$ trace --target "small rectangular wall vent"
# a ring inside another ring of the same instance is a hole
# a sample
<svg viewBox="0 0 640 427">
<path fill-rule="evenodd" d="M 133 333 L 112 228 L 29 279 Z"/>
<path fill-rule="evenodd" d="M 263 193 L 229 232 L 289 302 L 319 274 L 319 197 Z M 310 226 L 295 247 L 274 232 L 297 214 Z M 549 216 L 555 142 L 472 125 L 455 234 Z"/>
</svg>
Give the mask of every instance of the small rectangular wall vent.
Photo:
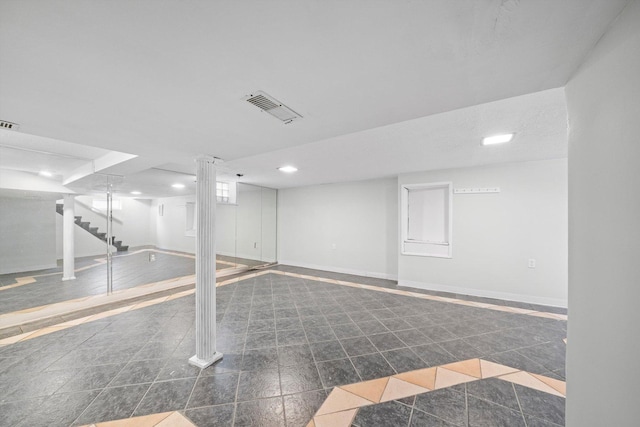
<svg viewBox="0 0 640 427">
<path fill-rule="evenodd" d="M 0 120 L 0 128 L 3 129 L 13 130 L 17 130 L 19 129 L 19 125 L 18 124 L 2 120 Z"/>
<path fill-rule="evenodd" d="M 262 91 L 258 91 L 253 93 L 246 98 L 246 101 L 254 105 L 264 111 L 280 120 L 286 124 L 290 123 L 295 120 L 302 118 L 302 116 L 291 109 L 274 98 Z"/>
</svg>

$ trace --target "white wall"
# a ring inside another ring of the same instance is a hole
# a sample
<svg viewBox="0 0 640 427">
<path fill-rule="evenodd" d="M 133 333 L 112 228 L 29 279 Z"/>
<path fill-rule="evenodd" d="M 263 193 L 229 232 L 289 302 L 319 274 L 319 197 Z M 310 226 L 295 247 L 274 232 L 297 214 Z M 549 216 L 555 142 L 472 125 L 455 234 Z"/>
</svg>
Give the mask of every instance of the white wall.
<svg viewBox="0 0 640 427">
<path fill-rule="evenodd" d="M 400 285 L 506 299 L 562 306 L 566 306 L 567 298 L 567 159 L 552 160 L 506 164 L 494 166 L 447 170 L 401 175 L 397 185 L 452 181 L 454 188 L 485 187 L 501 187 L 501 193 L 473 194 L 453 194 L 453 259 L 403 255 L 399 255 L 398 267 Z M 536 259 L 536 269 L 528 268 L 529 258 Z"/>
<path fill-rule="evenodd" d="M 261 260 L 268 262 L 277 262 L 277 190 L 266 188 L 262 188 L 261 197 L 262 195 L 261 206 L 262 211 L 261 226 L 261 239 L 262 247 Z"/>
<path fill-rule="evenodd" d="M 236 240 L 236 255 L 241 258 L 256 260 L 260 260 L 261 256 L 261 204 L 262 200 L 261 187 L 242 184 L 238 184 L 237 189 L 237 217 Z"/>
<path fill-rule="evenodd" d="M 569 249 L 569 303 L 566 425 L 570 427 L 597 426 L 627 426 L 638 425 L 640 418 L 637 389 L 640 382 L 638 330 L 640 323 L 640 268 L 637 263 L 640 258 L 640 106 L 640 2 L 632 0 L 566 86 L 570 127 L 569 140 Z"/>
<path fill-rule="evenodd" d="M 219 254 L 229 256 L 236 256 L 237 209 L 237 205 L 218 204 L 216 208 L 216 253 Z"/>
<path fill-rule="evenodd" d="M 276 262 L 276 206 L 277 190 L 239 183 L 237 187 L 236 234 L 236 257 L 271 262 Z"/>
<path fill-rule="evenodd" d="M 216 253 L 228 256 L 234 256 L 256 260 L 275 261 L 275 195 L 276 191 L 255 186 L 238 184 L 237 205 L 231 204 L 216 204 Z M 191 253 L 195 253 L 195 237 L 185 235 L 186 225 L 186 202 L 195 202 L 195 195 L 157 199 L 153 201 L 151 208 L 151 218 L 149 222 L 155 230 L 155 245 L 160 248 Z M 164 216 L 158 216 L 158 208 L 160 204 L 164 205 Z"/>
<path fill-rule="evenodd" d="M 155 245 L 159 248 L 163 249 L 180 251 L 190 253 L 195 253 L 195 237 L 185 235 L 186 225 L 186 202 L 195 202 L 195 195 L 189 196 L 181 196 L 166 198 L 155 199 L 152 204 L 151 211 L 151 215 L 156 217 L 156 228 Z M 158 209 L 158 205 L 163 205 L 163 216 L 159 216 Z"/>
<path fill-rule="evenodd" d="M 56 267 L 56 241 L 55 216 L 58 215 L 55 210 L 55 200 L 41 200 L 33 199 L 0 197 L 0 274 L 28 271 Z"/>
<path fill-rule="evenodd" d="M 185 235 L 186 225 L 186 202 L 195 202 L 195 195 L 155 199 L 152 203 L 150 211 L 150 221 L 155 237 L 153 244 L 161 249 L 174 250 L 194 254 L 196 237 Z M 237 206 L 233 205 L 218 204 L 216 214 L 216 253 L 235 257 L 236 215 Z M 159 216 L 158 205 L 164 205 L 163 216 Z"/>
<path fill-rule="evenodd" d="M 278 190 L 278 216 L 277 221 L 278 233 L 278 262 L 285 264 L 378 277 L 397 278 L 398 192 L 396 179 L 375 180 L 304 187 Z"/>
</svg>

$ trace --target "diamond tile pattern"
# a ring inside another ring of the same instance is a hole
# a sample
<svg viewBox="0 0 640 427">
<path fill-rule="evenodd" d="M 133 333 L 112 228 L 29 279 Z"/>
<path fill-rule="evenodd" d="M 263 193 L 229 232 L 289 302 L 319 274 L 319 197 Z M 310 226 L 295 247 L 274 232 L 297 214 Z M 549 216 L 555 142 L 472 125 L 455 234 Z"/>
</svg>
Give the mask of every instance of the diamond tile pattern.
<svg viewBox="0 0 640 427">
<path fill-rule="evenodd" d="M 222 425 L 250 425 L 264 415 L 264 425 L 306 425 L 323 402 L 316 393 L 329 394 L 335 387 L 394 375 L 421 369 L 421 375 L 399 375 L 393 387 L 398 399 L 407 393 L 400 385 L 416 390 L 454 386 L 466 393 L 466 380 L 471 384 L 486 372 L 496 377 L 516 372 L 500 366 L 506 352 L 512 360 L 538 367 L 534 373 L 557 379 L 563 370 L 566 323 L 562 320 L 413 297 L 402 291 L 391 293 L 331 282 L 335 280 L 369 283 L 363 287 L 389 286 L 389 282 L 324 272 L 321 281 L 285 274 L 262 274 L 217 288 L 218 348 L 225 356 L 221 362 L 200 372 L 191 370 L 186 361 L 193 354 L 195 343 L 193 295 L 188 295 L 85 323 L 0 348 L 0 412 L 17 425 L 37 425 L 48 400 L 91 390 L 95 399 L 73 400 L 86 406 L 75 409 L 74 425 L 101 422 L 152 411 L 184 411 L 185 416 L 204 421 L 207 413 L 216 414 Z M 448 367 L 440 384 L 430 367 L 468 360 L 456 351 L 476 349 L 483 359 Z M 360 416 L 348 409 L 337 418 L 355 423 L 377 416 L 374 408 Z M 393 399 L 385 405 L 403 405 L 419 415 L 410 419 L 448 421 Z M 550 422 L 562 419 L 557 413 L 551 421 L 536 412 L 536 396 L 527 396 L 531 407 L 523 416 Z M 79 368 L 96 373 L 84 382 L 75 377 Z M 534 376 L 530 377 L 559 394 L 560 383 L 545 382 Z M 370 397 L 382 398 L 382 392 L 362 397 L 350 389 L 349 393 L 375 405 Z M 405 409 L 391 411 L 404 420 Z M 46 404 L 24 407 L 37 399 Z M 316 426 L 329 422 L 329 418 L 314 421 Z M 23 385 L 38 377 L 33 387 Z M 440 345 L 455 340 L 456 346 Z M 505 363 L 517 370 L 522 367 Z M 144 396 L 154 396 L 154 402 Z"/>
</svg>

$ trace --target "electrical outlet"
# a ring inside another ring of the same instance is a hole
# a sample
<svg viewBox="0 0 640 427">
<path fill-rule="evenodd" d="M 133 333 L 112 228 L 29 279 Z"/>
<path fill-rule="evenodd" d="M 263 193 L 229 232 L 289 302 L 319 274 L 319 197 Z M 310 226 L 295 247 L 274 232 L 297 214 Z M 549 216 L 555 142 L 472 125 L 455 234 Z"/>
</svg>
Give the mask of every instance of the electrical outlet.
<svg viewBox="0 0 640 427">
<path fill-rule="evenodd" d="M 536 260 L 534 259 L 529 259 L 528 262 L 528 268 L 532 268 L 530 269 L 536 268 Z"/>
<path fill-rule="evenodd" d="M 152 253 L 149 253 L 149 262 L 155 262 L 156 258 L 156 255 Z"/>
</svg>

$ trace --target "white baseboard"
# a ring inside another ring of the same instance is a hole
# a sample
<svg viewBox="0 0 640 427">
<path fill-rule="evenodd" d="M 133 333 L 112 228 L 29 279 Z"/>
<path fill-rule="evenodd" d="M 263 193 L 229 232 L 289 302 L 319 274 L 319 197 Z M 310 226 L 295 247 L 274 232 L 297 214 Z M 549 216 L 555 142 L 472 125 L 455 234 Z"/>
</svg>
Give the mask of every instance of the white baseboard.
<svg viewBox="0 0 640 427">
<path fill-rule="evenodd" d="M 549 306 L 567 308 L 567 300 L 536 296 L 493 291 L 436 284 L 410 281 L 406 280 L 398 280 L 398 286 L 408 287 L 426 290 L 446 292 L 457 294 L 497 299 Z"/>
<path fill-rule="evenodd" d="M 235 253 L 221 251 L 217 251 L 217 254 L 234 258 L 240 258 L 254 261 L 258 261 L 268 263 L 274 263 L 278 261 L 275 259 L 268 258 L 264 259 L 259 259 L 253 258 L 253 255 L 247 255 Z"/>
<path fill-rule="evenodd" d="M 325 271 L 369 277 L 376 278 L 391 280 L 397 280 L 397 275 L 377 272 L 371 272 L 363 270 L 343 268 L 339 267 L 319 265 L 306 263 L 287 260 L 278 260 L 279 264 Z"/>
<path fill-rule="evenodd" d="M 36 272 L 40 270 L 45 270 L 49 269 L 58 268 L 57 263 L 46 263 L 48 264 L 43 264 L 31 265 L 23 267 L 19 267 L 16 269 L 15 267 L 0 271 L 0 274 L 8 274 L 25 273 Z"/>
</svg>

